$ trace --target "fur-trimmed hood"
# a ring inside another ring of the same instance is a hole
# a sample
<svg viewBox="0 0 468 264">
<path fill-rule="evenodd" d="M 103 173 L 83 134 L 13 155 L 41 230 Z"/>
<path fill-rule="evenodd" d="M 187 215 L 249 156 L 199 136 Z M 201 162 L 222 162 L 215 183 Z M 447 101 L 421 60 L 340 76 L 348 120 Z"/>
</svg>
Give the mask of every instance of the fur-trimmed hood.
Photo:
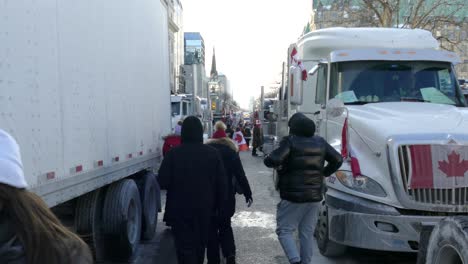
<svg viewBox="0 0 468 264">
<path fill-rule="evenodd" d="M 205 144 L 220 144 L 225 145 L 229 147 L 235 151 L 238 152 L 238 148 L 237 144 L 231 139 L 226 137 L 224 138 L 212 139 L 208 139 Z"/>
</svg>

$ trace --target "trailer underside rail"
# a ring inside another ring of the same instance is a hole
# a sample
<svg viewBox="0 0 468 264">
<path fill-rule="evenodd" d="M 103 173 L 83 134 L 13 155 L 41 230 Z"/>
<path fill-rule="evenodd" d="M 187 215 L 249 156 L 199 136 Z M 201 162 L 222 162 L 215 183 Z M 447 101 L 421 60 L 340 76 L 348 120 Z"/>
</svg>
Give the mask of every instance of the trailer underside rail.
<svg viewBox="0 0 468 264">
<path fill-rule="evenodd" d="M 80 196 L 84 194 L 131 175 L 148 168 L 156 168 L 161 159 L 160 155 L 153 154 L 131 160 L 100 169 L 77 175 L 73 177 L 57 181 L 44 185 L 33 188 L 30 190 L 43 198 L 49 207 L 52 207 L 59 204 Z"/>
</svg>

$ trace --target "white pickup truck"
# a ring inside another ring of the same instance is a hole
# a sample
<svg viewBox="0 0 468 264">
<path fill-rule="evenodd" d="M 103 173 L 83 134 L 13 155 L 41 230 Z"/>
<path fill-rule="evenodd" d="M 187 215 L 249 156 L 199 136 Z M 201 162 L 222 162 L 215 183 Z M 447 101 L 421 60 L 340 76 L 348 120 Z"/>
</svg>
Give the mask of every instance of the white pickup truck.
<svg viewBox="0 0 468 264">
<path fill-rule="evenodd" d="M 155 232 L 159 203 L 159 188 L 153 171 L 157 169 L 161 156 L 161 137 L 170 132 L 170 107 L 168 25 L 166 6 L 160 1 L 126 1 L 122 0 L 104 1 L 81 0 L 77 1 L 0 1 L 0 126 L 13 135 L 20 145 L 26 177 L 30 190 L 38 194 L 62 217 L 70 220 L 69 225 L 93 246 L 97 261 L 109 258 L 123 260 L 131 258 L 141 239 L 151 239 Z"/>
<path fill-rule="evenodd" d="M 328 256 L 337 256 L 343 253 L 347 246 L 386 251 L 415 252 L 420 248 L 420 233 L 424 225 L 436 225 L 444 216 L 468 215 L 468 114 L 464 97 L 459 88 L 453 65 L 459 62 L 458 56 L 454 53 L 438 49 L 438 43 L 428 31 L 404 29 L 366 28 L 329 28 L 308 33 L 291 46 L 288 53 L 294 55 L 295 66 L 291 62 L 281 98 L 277 134 L 278 138 L 287 134 L 287 118 L 297 111 L 305 113 L 317 123 L 317 133 L 343 154 L 345 161 L 339 171 L 325 180 L 328 190 L 317 222 L 316 235 L 321 254 Z M 305 81 L 304 70 L 309 74 Z"/>
</svg>

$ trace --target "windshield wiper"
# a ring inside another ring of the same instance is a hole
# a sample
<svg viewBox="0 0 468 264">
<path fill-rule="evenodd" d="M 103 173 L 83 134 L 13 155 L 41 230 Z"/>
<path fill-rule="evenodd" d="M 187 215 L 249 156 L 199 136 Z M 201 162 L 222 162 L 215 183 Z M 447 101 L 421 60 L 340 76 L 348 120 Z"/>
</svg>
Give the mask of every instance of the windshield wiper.
<svg viewBox="0 0 468 264">
<path fill-rule="evenodd" d="M 373 103 L 372 102 L 362 101 L 354 101 L 352 102 L 346 102 L 343 104 L 348 105 L 364 105 L 369 103 Z"/>
<path fill-rule="evenodd" d="M 423 98 L 411 97 L 401 97 L 400 100 L 402 101 L 417 102 L 430 102 L 430 101 L 422 99 Z"/>
</svg>

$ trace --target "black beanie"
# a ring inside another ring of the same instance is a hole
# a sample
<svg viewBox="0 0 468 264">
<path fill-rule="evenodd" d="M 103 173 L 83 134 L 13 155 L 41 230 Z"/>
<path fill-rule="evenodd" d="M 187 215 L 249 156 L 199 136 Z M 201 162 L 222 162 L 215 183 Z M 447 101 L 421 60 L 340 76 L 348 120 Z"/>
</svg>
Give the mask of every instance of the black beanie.
<svg viewBox="0 0 468 264">
<path fill-rule="evenodd" d="M 203 143 L 203 127 L 198 117 L 192 116 L 188 116 L 190 117 L 185 118 L 183 122 L 182 127 L 181 135 L 182 143 Z"/>
</svg>

